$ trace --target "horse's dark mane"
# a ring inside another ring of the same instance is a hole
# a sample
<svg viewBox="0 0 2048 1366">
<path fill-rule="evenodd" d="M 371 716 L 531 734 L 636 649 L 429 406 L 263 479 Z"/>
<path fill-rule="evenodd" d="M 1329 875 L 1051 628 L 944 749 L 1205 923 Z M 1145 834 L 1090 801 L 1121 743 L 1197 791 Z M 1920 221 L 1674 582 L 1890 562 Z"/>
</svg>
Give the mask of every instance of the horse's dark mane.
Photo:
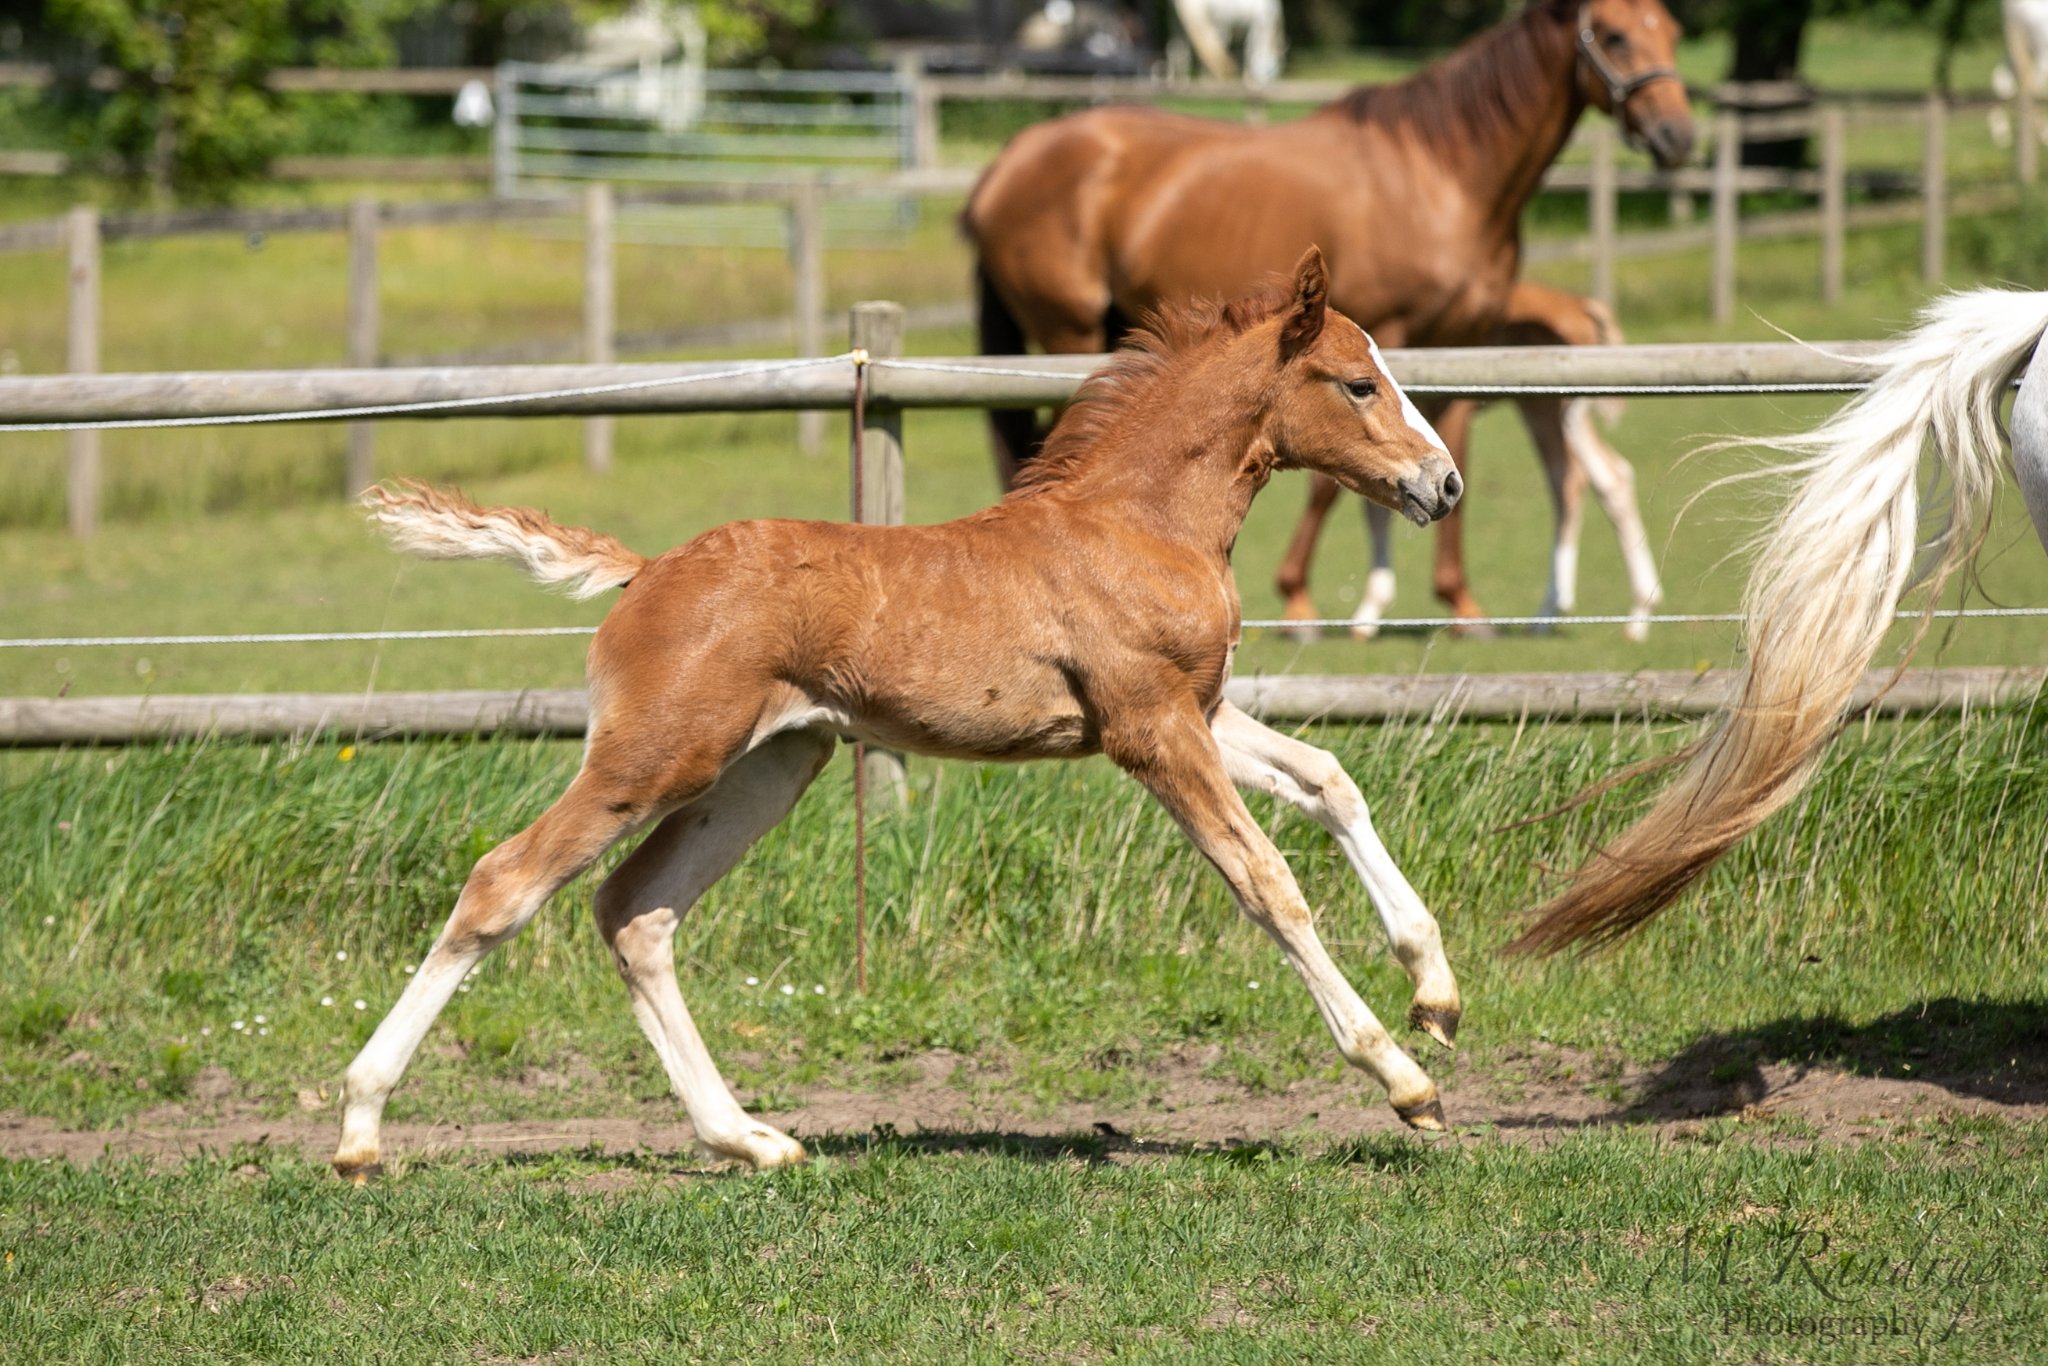
<svg viewBox="0 0 2048 1366">
<path fill-rule="evenodd" d="M 1124 340 L 1109 362 L 1083 382 L 1036 456 L 1022 464 L 1013 490 L 1026 494 L 1061 483 L 1081 466 L 1122 416 L 1193 348 L 1219 334 L 1234 337 L 1269 319 L 1294 298 L 1285 281 L 1276 281 L 1270 288 L 1226 303 L 1207 299 L 1166 305 L 1147 313 Z"/>
<path fill-rule="evenodd" d="M 1359 87 L 1324 108 L 1356 122 L 1403 127 L 1436 153 L 1453 158 L 1470 154 L 1466 141 L 1510 134 L 1524 127 L 1528 118 L 1526 73 L 1540 55 L 1538 25 L 1542 19 L 1568 18 L 1576 12 L 1575 0 L 1532 0 L 1520 14 L 1497 25 L 1415 75 L 1391 84 Z"/>
</svg>

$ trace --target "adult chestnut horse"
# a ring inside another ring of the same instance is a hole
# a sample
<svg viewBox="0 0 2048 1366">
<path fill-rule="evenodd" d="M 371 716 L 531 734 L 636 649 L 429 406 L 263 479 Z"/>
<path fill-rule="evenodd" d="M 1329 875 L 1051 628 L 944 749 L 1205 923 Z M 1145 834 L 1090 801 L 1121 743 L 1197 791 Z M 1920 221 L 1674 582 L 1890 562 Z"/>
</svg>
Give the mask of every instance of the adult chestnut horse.
<svg viewBox="0 0 2048 1366">
<path fill-rule="evenodd" d="M 681 915 L 793 806 L 843 735 L 933 755 L 995 761 L 1108 755 L 1166 807 L 1301 976 L 1344 1057 L 1373 1076 L 1411 1126 L 1442 1128 L 1442 1110 L 1431 1079 L 1390 1037 L 1326 954 L 1291 871 L 1233 785 L 1275 793 L 1330 828 L 1355 865 L 1416 988 L 1411 1020 L 1449 1045 L 1460 1009 L 1436 924 L 1375 836 L 1360 792 L 1329 754 L 1273 732 L 1222 699 L 1241 620 L 1229 554 L 1252 499 L 1276 469 L 1304 467 L 1425 521 L 1449 513 L 1461 483 L 1440 442 L 1380 365 L 1370 337 L 1327 307 L 1327 274 L 1312 248 L 1282 296 L 1171 312 L 1083 387 L 1027 479 L 999 504 L 956 522 L 922 528 L 768 521 L 723 525 L 656 559 L 526 509 L 485 509 L 425 485 L 366 497 L 400 547 L 435 558 L 506 558 L 583 596 L 624 588 L 589 649 L 589 738 L 580 772 L 546 814 L 477 862 L 436 945 L 349 1070 L 337 1171 L 360 1177 L 378 1166 L 382 1107 L 432 1022 L 472 967 L 617 841 L 651 825 L 654 831 L 595 893 L 596 916 L 642 1024 L 707 1147 L 764 1168 L 803 1160 L 800 1144 L 743 1112 L 708 1055 L 677 987 L 671 942 Z"/>
<path fill-rule="evenodd" d="M 1096 108 L 1028 128 L 1016 136 L 983 174 L 961 218 L 977 251 L 981 350 L 990 354 L 1022 352 L 1029 341 L 1052 353 L 1101 351 L 1132 320 L 1163 304 L 1196 297 L 1232 297 L 1287 266 L 1312 242 L 1329 254 L 1333 304 L 1388 345 L 1484 344 L 1501 325 L 1520 262 L 1520 222 L 1523 209 L 1589 104 L 1612 115 L 1667 168 L 1689 157 L 1694 135 L 1686 92 L 1672 65 L 1679 28 L 1660 0 L 1534 0 L 1522 11 L 1406 81 L 1359 89 L 1297 122 L 1257 128 L 1133 107 Z M 1464 579 L 1456 515 L 1439 526 L 1436 589 L 1460 616 L 1480 615 Z M 999 465 L 1007 476 L 1030 452 L 1036 433 L 1030 412 L 991 413 Z M 1442 427 L 1455 458 L 1463 452 L 1469 408 Z"/>
</svg>

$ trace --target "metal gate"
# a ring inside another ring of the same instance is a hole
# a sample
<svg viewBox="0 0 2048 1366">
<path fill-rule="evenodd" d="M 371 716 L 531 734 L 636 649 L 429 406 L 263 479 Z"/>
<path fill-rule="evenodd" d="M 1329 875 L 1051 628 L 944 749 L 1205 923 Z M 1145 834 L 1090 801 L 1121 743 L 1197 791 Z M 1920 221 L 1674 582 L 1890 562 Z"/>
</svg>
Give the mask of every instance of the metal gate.
<svg viewBox="0 0 2048 1366">
<path fill-rule="evenodd" d="M 896 72 L 766 72 L 708 69 L 682 62 L 625 69 L 507 62 L 497 70 L 494 179 L 502 196 L 556 193 L 572 183 L 600 180 L 622 185 L 658 186 L 779 184 L 808 179 L 826 184 L 871 179 L 914 163 L 914 99 L 910 84 Z M 620 226 L 641 240 L 768 244 L 783 238 L 787 216 L 781 208 L 765 203 L 636 209 Z M 837 237 L 892 236 L 913 221 L 914 208 L 893 195 L 864 200 L 837 193 L 829 196 L 826 227 Z"/>
</svg>

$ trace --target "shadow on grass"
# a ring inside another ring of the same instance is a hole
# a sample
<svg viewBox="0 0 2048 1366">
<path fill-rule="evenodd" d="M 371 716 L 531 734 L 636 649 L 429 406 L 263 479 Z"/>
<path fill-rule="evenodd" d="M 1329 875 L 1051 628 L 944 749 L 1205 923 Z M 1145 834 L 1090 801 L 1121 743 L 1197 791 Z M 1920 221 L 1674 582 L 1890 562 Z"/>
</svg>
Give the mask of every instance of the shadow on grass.
<svg viewBox="0 0 2048 1366">
<path fill-rule="evenodd" d="M 1609 1119 L 1626 1122 L 1656 1121 L 1732 1112 L 1768 1099 L 1764 1066 L 1825 1067 L 1859 1076 L 1933 1084 L 1958 1095 L 2015 1105 L 2048 1103 L 2048 1002 L 1990 1001 L 1944 997 L 1907 1007 L 1857 1025 L 1831 1014 L 1783 1017 L 1748 1029 L 1703 1036 L 1663 1064 L 1645 1082 L 1639 1100 Z"/>
<path fill-rule="evenodd" d="M 1265 1141 L 1241 1142 L 1161 1141 L 1135 1138 L 1108 1124 L 1098 1123 L 1092 1132 L 1040 1135 L 997 1130 L 924 1129 L 905 1134 L 885 1125 L 864 1134 L 803 1135 L 803 1140 L 814 1154 L 861 1158 L 882 1149 L 917 1155 L 991 1155 L 1030 1161 L 1102 1164 L 1170 1157 L 1208 1159 L 1239 1166 L 1254 1167 L 1311 1155 L 1288 1144 Z M 1371 1135 L 1318 1152 L 1314 1160 L 1344 1166 L 1363 1166 L 1390 1172 L 1418 1172 L 1439 1158 L 1430 1145 L 1404 1134 Z"/>
</svg>

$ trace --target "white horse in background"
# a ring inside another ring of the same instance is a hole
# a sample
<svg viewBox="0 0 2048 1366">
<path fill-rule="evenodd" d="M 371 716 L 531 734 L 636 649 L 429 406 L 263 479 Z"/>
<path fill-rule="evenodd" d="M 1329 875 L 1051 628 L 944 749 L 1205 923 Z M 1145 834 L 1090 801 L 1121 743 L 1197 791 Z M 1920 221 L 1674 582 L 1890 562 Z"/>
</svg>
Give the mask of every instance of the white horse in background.
<svg viewBox="0 0 2048 1366">
<path fill-rule="evenodd" d="M 602 107 L 646 119 L 668 134 L 686 131 L 701 119 L 705 98 L 707 32 L 694 5 L 673 5 L 664 0 L 639 0 L 621 15 L 589 25 L 582 50 L 567 59 L 570 65 L 602 68 L 620 73 L 599 83 L 596 93 Z"/>
<path fill-rule="evenodd" d="M 1992 75 L 1993 92 L 2002 102 L 2021 98 L 2033 104 L 2043 95 L 2043 63 L 2048 60 L 2048 0 L 2003 0 L 2007 55 Z M 1991 108 L 1987 117 L 1993 140 L 2000 146 L 2009 146 L 2014 136 L 2012 116 L 2003 106 Z M 2039 139 L 2048 144 L 2048 124 L 2037 116 L 2033 122 Z"/>
<path fill-rule="evenodd" d="M 1255 85 L 1266 85 L 1279 77 L 1285 52 L 1284 26 L 1280 0 L 1174 0 L 1174 7 L 1189 42 L 1205 69 L 1217 79 L 1235 79 L 1239 71 L 1229 46 L 1241 33 L 1243 37 L 1243 69 L 1246 80 Z"/>
</svg>

